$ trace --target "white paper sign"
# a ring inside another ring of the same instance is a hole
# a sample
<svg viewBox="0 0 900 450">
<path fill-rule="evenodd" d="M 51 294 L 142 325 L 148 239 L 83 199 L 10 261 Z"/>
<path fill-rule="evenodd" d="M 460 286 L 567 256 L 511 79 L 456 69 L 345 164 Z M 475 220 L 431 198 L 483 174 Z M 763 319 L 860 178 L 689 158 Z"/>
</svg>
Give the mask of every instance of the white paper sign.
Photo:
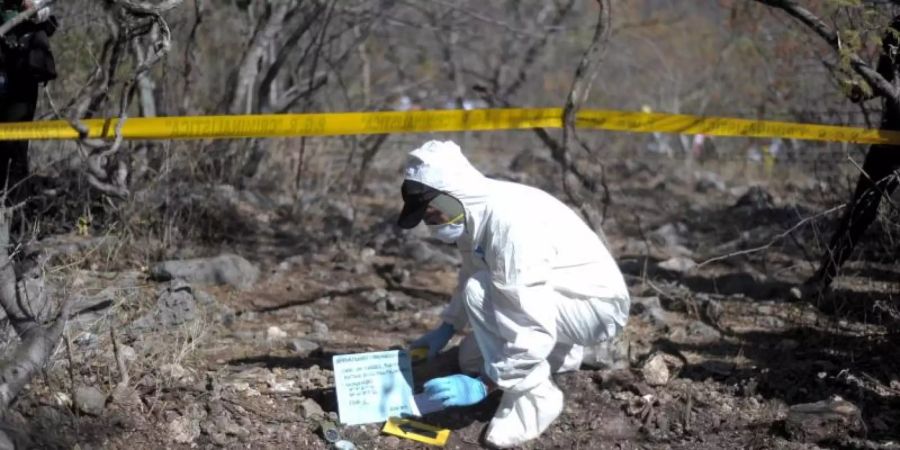
<svg viewBox="0 0 900 450">
<path fill-rule="evenodd" d="M 339 355 L 335 355 L 332 360 L 333 364 L 340 422 L 349 425 L 354 425 L 386 421 L 390 417 L 400 416 L 406 414 L 419 415 L 413 397 L 413 384 L 410 357 L 405 351 L 390 351 Z"/>
</svg>

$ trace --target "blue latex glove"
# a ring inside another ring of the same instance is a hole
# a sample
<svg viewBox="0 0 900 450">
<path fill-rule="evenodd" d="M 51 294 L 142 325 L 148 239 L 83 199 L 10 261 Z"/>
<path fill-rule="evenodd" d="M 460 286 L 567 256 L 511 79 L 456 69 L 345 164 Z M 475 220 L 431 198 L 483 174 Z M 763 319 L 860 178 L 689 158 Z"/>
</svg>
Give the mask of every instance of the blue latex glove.
<svg viewBox="0 0 900 450">
<path fill-rule="evenodd" d="M 431 360 L 444 348 L 455 333 L 455 329 L 451 324 L 444 322 L 441 326 L 427 333 L 410 344 L 410 349 L 425 348 L 428 350 L 428 359 Z"/>
<path fill-rule="evenodd" d="M 444 407 L 465 406 L 473 405 L 482 401 L 487 395 L 487 389 L 485 385 L 481 380 L 462 374 L 457 374 L 449 376 L 435 379 L 429 381 L 424 384 L 425 392 L 428 396 L 429 400 L 440 402 Z"/>
</svg>

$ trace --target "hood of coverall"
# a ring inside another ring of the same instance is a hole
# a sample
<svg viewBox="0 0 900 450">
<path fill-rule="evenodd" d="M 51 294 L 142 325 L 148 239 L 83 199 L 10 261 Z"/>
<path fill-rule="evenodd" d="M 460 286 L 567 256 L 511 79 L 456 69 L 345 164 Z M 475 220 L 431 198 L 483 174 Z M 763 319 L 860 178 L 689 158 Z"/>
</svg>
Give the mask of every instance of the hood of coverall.
<svg viewBox="0 0 900 450">
<path fill-rule="evenodd" d="M 465 232 L 459 242 L 461 244 L 478 242 L 482 236 L 486 201 L 488 194 L 490 180 L 475 168 L 462 153 L 460 148 L 455 142 L 431 140 L 411 152 L 405 168 L 404 179 L 416 181 L 442 192 L 460 201 L 465 212 Z"/>
</svg>

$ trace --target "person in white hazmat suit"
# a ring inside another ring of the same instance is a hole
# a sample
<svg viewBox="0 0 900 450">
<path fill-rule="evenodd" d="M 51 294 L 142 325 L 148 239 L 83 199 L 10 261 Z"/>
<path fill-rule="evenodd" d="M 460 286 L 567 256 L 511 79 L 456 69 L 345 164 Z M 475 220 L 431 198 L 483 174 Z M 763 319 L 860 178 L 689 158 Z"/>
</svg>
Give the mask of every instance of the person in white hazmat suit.
<svg viewBox="0 0 900 450">
<path fill-rule="evenodd" d="M 462 373 L 425 382 L 425 394 L 447 407 L 472 405 L 481 401 L 495 388 L 503 391 L 500 406 L 486 432 L 486 442 L 498 447 L 514 446 L 538 436 L 554 421 L 563 409 L 563 394 L 551 380 L 551 374 L 580 368 L 584 347 L 601 343 L 622 332 L 628 317 L 630 299 L 623 276 L 605 245 L 574 211 L 544 191 L 520 184 L 489 179 L 473 167 L 454 142 L 429 141 L 409 154 L 401 190 L 405 202 L 397 224 L 403 228 L 412 228 L 424 220 L 435 238 L 457 246 L 463 258 L 457 286 L 448 306 L 441 312 L 442 325 L 409 344 L 412 349 L 426 348 L 430 359 L 443 349 L 456 332 L 472 329 L 460 344 L 459 357 Z"/>
</svg>

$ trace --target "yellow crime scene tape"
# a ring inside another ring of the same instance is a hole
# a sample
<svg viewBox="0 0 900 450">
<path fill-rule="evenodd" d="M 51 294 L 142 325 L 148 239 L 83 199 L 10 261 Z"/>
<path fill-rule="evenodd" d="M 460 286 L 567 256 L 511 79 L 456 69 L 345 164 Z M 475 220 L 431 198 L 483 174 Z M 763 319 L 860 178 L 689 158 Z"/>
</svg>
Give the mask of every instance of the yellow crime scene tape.
<svg viewBox="0 0 900 450">
<path fill-rule="evenodd" d="M 562 109 L 558 108 L 510 109 L 442 110 L 250 115 L 183 116 L 172 117 L 128 118 L 122 128 L 122 138 L 132 140 L 257 138 L 408 133 L 513 130 L 562 127 Z M 633 132 L 650 132 L 760 138 L 777 138 L 874 144 L 900 144 L 900 132 L 894 131 L 838 126 L 649 112 L 584 109 L 577 114 L 576 125 L 579 129 Z M 0 124 L 0 140 L 28 140 L 77 139 L 80 135 L 68 122 L 61 120 L 7 123 Z M 114 138 L 119 119 L 88 119 L 81 122 L 88 128 L 87 138 Z"/>
</svg>

